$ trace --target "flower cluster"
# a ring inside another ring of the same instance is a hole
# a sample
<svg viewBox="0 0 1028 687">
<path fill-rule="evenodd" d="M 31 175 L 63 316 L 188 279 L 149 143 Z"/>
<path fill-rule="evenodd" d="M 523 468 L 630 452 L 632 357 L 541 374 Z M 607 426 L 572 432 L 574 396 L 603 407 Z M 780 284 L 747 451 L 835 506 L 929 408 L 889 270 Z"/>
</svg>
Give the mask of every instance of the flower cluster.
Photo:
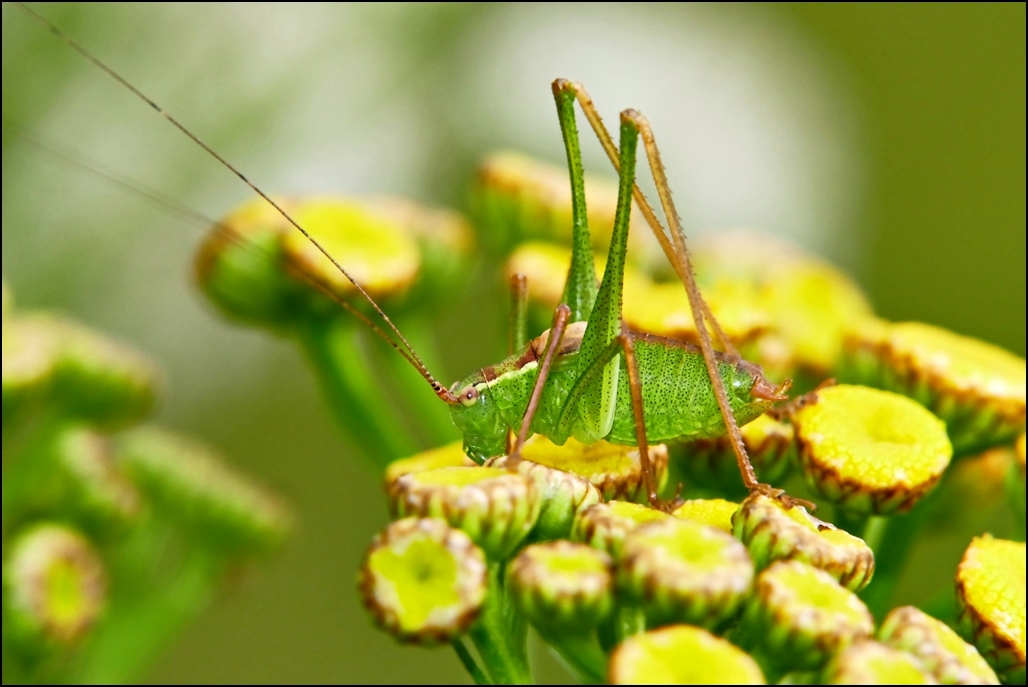
<svg viewBox="0 0 1028 687">
<path fill-rule="evenodd" d="M 372 542 L 359 573 L 359 592 L 375 624 L 404 643 L 451 645 L 476 682 L 530 682 L 527 638 L 530 627 L 586 682 L 908 682 L 987 683 L 1024 681 L 1025 657 L 1024 544 L 985 536 L 971 542 L 945 596 L 960 602 L 933 604 L 931 615 L 910 605 L 893 608 L 893 594 L 918 532 L 946 524 L 974 488 L 1007 495 L 1023 540 L 1025 496 L 1025 360 L 1000 349 L 929 325 L 880 321 L 855 283 L 826 262 L 753 235 L 732 235 L 693 249 L 698 282 L 728 339 L 775 382 L 793 378 L 798 397 L 742 428 L 742 437 L 759 478 L 819 505 L 817 516 L 800 506 L 745 491 L 728 440 L 683 441 L 650 447 L 661 491 L 676 506 L 671 513 L 645 505 L 639 450 L 605 443 L 555 445 L 543 436 L 532 437 L 517 456 L 495 456 L 476 466 L 462 451 L 423 380 L 378 360 L 398 380 L 422 427 L 415 428 L 380 407 L 352 326 L 323 305 L 326 292 L 354 309 L 362 307 L 335 270 L 278 220 L 255 205 L 224 222 L 261 254 L 246 256 L 214 232 L 198 263 L 203 287 L 225 311 L 297 337 L 311 356 L 342 422 L 383 470 L 391 521 Z M 501 154 L 484 162 L 472 194 L 471 211 L 488 258 L 504 261 L 504 276 L 526 275 L 529 328 L 545 329 L 561 296 L 570 258 L 571 199 L 564 172 L 519 155 Z M 402 238 L 434 210 L 412 206 L 405 220 L 365 201 L 317 200 L 289 205 L 347 269 L 386 303 L 416 341 L 439 293 L 424 285 L 441 244 L 451 267 L 438 273 L 456 289 L 469 240 L 461 218 L 445 214 L 450 244 L 426 233 L 412 252 Z M 624 320 L 629 327 L 689 342 L 698 336 L 683 289 L 660 264 L 639 217 L 632 217 L 634 241 L 624 279 Z M 586 182 L 595 248 L 608 241 L 616 187 L 591 179 Z M 432 436 L 437 449 L 420 452 L 409 446 L 412 435 Z M 239 289 L 244 278 L 260 280 L 261 288 Z M 388 238 L 368 243 L 369 229 Z"/>
<path fill-rule="evenodd" d="M 155 366 L 135 351 L 85 327 L 54 315 L 13 310 L 5 283 L 3 325 L 3 669 L 5 682 L 123 681 L 136 679 L 174 631 L 205 607 L 228 568 L 275 547 L 289 531 L 289 514 L 274 496 L 232 470 L 208 448 L 155 427 L 136 426 L 152 408 L 159 393 L 160 375 Z"/>
</svg>

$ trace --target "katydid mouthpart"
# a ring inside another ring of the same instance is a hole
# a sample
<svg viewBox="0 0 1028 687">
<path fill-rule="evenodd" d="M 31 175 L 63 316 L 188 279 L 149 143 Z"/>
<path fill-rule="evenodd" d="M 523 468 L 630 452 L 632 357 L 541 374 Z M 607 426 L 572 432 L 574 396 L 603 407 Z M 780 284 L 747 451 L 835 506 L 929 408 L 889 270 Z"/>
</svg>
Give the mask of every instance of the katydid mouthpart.
<svg viewBox="0 0 1028 687">
<path fill-rule="evenodd" d="M 512 342 L 519 351 L 502 362 L 480 370 L 448 388 L 436 380 L 386 313 L 328 250 L 275 201 L 181 123 L 90 52 L 28 7 L 18 5 L 66 44 L 133 93 L 244 182 L 314 246 L 356 289 L 399 341 L 394 340 L 363 316 L 356 313 L 418 370 L 439 398 L 449 405 L 454 423 L 463 435 L 465 452 L 477 462 L 508 452 L 516 459 L 530 433 L 539 433 L 562 445 L 570 436 L 587 443 L 603 440 L 639 446 L 647 494 L 652 507 L 668 509 L 657 493 L 653 467 L 649 463 L 648 443 L 676 439 L 706 438 L 729 434 L 745 487 L 792 502 L 782 491 L 758 482 L 743 445 L 738 426 L 756 418 L 785 397 L 788 384 L 775 388 L 756 365 L 742 360 L 717 323 L 698 290 L 655 140 L 647 120 L 633 109 L 621 112 L 621 146 L 616 146 L 582 86 L 558 78 L 553 87 L 569 165 L 573 202 L 573 239 L 572 260 L 561 305 L 555 311 L 553 328 L 526 342 L 523 280 L 518 283 Z M 630 213 L 633 197 L 685 287 L 700 339 L 700 347 L 628 330 L 621 320 L 621 300 Z M 619 197 L 604 279 L 598 287 L 590 246 L 583 173 L 574 107 L 578 102 L 619 175 Z M 636 153 L 640 136 L 669 228 L 664 229 L 635 182 Z M 724 350 L 715 353 L 708 326 Z M 513 431 L 518 432 L 512 447 L 509 438 Z"/>
</svg>

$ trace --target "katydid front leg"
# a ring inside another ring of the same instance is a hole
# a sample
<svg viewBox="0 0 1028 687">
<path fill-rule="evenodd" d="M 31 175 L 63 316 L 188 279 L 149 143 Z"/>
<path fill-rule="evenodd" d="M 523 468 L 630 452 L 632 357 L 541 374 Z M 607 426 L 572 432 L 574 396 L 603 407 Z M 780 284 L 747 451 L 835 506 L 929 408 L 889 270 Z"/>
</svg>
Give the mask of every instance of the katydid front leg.
<svg viewBox="0 0 1028 687">
<path fill-rule="evenodd" d="M 530 432 L 531 423 L 539 404 L 556 353 L 559 349 L 570 318 L 570 309 L 566 304 L 560 304 L 555 311 L 553 324 L 550 330 L 547 348 L 525 412 L 520 427 L 513 451 L 509 455 L 508 467 L 513 471 L 520 460 L 521 448 L 527 440 Z"/>
</svg>

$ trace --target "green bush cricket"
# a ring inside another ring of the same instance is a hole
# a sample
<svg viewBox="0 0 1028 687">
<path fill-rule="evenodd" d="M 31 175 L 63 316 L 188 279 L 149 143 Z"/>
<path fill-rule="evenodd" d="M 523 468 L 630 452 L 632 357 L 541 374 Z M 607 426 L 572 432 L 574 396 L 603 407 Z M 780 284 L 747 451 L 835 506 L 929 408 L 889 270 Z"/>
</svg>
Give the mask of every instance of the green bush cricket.
<svg viewBox="0 0 1028 687">
<path fill-rule="evenodd" d="M 648 442 L 711 437 L 728 432 L 746 488 L 781 496 L 781 492 L 758 482 L 748 459 L 738 427 L 762 414 L 776 401 L 784 400 L 786 387 L 773 388 L 758 367 L 741 359 L 721 330 L 699 293 L 654 137 L 646 119 L 633 109 L 621 112 L 621 147 L 616 147 L 582 87 L 560 79 L 553 86 L 569 164 L 573 202 L 573 253 L 562 305 L 556 310 L 553 328 L 529 343 L 522 325 L 513 332 L 512 341 L 522 350 L 496 365 L 484 368 L 448 388 L 436 381 L 386 314 L 325 248 L 271 198 L 159 106 L 56 27 L 22 6 L 58 37 L 145 102 L 236 175 L 321 251 L 380 315 L 401 343 L 389 342 L 424 376 L 438 397 L 449 405 L 454 422 L 463 435 L 466 453 L 477 462 L 510 451 L 515 457 L 530 433 L 537 432 L 562 445 L 571 435 L 587 444 L 599 440 L 639 446 L 648 497 L 653 507 L 667 508 L 658 495 L 647 448 Z M 700 348 L 663 338 L 630 332 L 621 321 L 621 298 L 630 212 L 633 196 L 685 286 L 701 343 Z M 619 174 L 619 197 L 604 279 L 597 288 L 586 219 L 584 184 L 574 107 L 578 101 Z M 669 228 L 665 231 L 635 184 L 636 150 L 641 136 Z M 715 354 L 708 325 L 725 350 Z M 520 323 L 525 302 L 521 298 L 513 320 Z M 517 429 L 517 440 L 509 447 L 510 433 Z"/>
</svg>

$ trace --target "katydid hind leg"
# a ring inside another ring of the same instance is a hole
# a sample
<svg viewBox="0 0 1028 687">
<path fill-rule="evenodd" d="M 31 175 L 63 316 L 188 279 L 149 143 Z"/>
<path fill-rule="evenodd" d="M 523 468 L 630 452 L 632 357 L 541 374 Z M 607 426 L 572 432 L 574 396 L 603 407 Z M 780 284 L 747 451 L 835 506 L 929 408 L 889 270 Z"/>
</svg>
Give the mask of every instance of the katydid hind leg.
<svg viewBox="0 0 1028 687">
<path fill-rule="evenodd" d="M 638 132 L 634 122 L 622 113 L 619 194 L 613 229 L 603 277 L 591 315 L 579 350 L 578 369 L 583 375 L 622 331 L 622 297 L 635 166 Z M 575 437 L 587 443 L 601 439 L 607 435 L 613 425 L 620 365 L 612 359 L 603 370 L 603 374 L 585 388 L 578 404 L 578 417 L 573 425 Z"/>
<path fill-rule="evenodd" d="M 559 79 L 553 82 L 552 87 L 567 157 L 572 196 L 572 257 L 561 302 L 568 305 L 572 322 L 589 320 L 597 295 L 597 278 L 593 258 L 587 214 L 583 167 L 574 105 L 575 93 L 569 82 Z"/>
<path fill-rule="evenodd" d="M 712 341 L 705 324 L 704 310 L 686 245 L 683 231 L 675 208 L 658 149 L 648 120 L 639 113 L 633 112 L 633 119 L 640 133 L 661 203 L 671 233 L 675 269 L 682 278 L 699 338 L 704 360 L 738 465 L 744 484 L 748 490 L 766 491 L 768 487 L 759 483 L 745 448 L 738 424 L 735 419 L 722 378 L 718 372 Z"/>
<path fill-rule="evenodd" d="M 620 170 L 619 151 L 590 97 L 582 85 L 576 82 L 566 82 L 566 88 L 574 90 L 575 96 L 589 123 L 616 171 Z M 685 284 L 689 280 L 681 273 L 676 256 L 676 249 L 669 237 L 669 233 L 660 222 L 638 184 L 633 185 L 633 197 L 638 208 L 660 244 L 663 251 Z M 718 323 L 705 300 L 697 289 L 696 293 L 706 320 L 727 354 L 738 356 L 738 352 L 730 339 Z"/>
<path fill-rule="evenodd" d="M 632 112 L 631 116 L 639 130 L 669 228 L 665 230 L 637 185 L 633 184 L 632 192 L 641 211 L 686 289 L 690 307 L 700 340 L 703 356 L 744 484 L 749 489 L 783 497 L 782 493 L 758 481 L 744 446 L 739 428 L 729 404 L 726 390 L 717 370 L 712 342 L 707 327 L 707 322 L 727 352 L 738 358 L 738 354 L 716 320 L 697 287 L 682 228 L 671 195 L 658 150 L 648 121 L 640 113 Z M 586 91 L 578 84 L 572 84 L 579 103 L 606 153 L 620 174 L 622 157 Z"/>
</svg>

